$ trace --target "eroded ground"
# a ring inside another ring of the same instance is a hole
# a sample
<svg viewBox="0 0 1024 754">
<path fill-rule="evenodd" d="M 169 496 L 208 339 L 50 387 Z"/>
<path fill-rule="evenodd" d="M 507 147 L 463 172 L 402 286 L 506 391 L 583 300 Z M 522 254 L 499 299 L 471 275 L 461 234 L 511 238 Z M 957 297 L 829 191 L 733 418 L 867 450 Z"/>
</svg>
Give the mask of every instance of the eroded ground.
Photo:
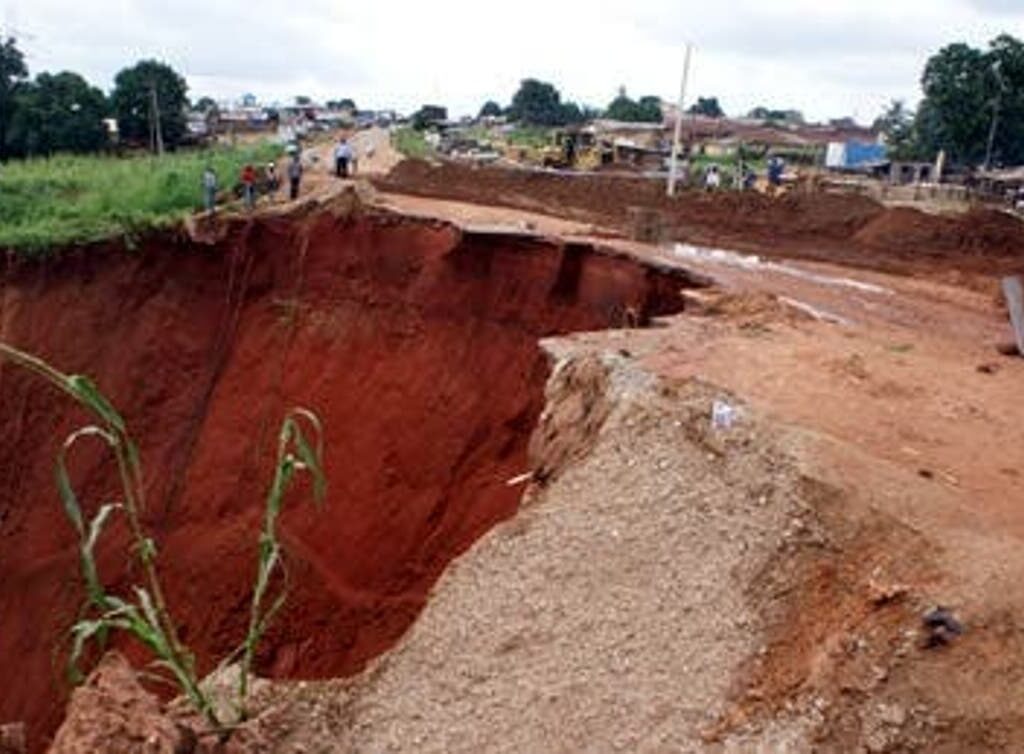
<svg viewBox="0 0 1024 754">
<path fill-rule="evenodd" d="M 449 567 L 401 644 L 353 679 L 273 684 L 260 690 L 262 714 L 234 737 L 227 750 L 256 752 L 433 751 L 956 752 L 1013 751 L 1024 747 L 1018 704 L 1024 682 L 1021 643 L 1024 429 L 1019 402 L 1024 360 L 999 356 L 994 345 L 1009 336 L 991 276 L 1020 262 L 1001 247 L 989 269 L 982 253 L 958 276 L 955 254 L 934 274 L 914 274 L 925 262 L 902 257 L 895 276 L 889 263 L 788 262 L 784 239 L 760 249 L 773 265 L 693 246 L 647 245 L 614 238 L 615 225 L 543 204 L 534 212 L 389 192 L 372 200 L 389 209 L 448 220 L 483 231 L 549 233 L 571 244 L 597 239 L 616 253 L 709 277 L 713 287 L 687 293 L 687 309 L 640 330 L 628 303 L 616 312 L 616 330 L 563 336 L 544 342 L 552 372 L 527 465 L 535 473 L 518 516 L 494 529 Z M 921 616 L 939 604 L 949 609 L 966 629 L 946 645 L 934 646 Z M 729 429 L 710 425 L 715 400 L 738 408 L 739 419 Z M 515 470 L 509 463 L 492 482 L 506 486 Z"/>
</svg>

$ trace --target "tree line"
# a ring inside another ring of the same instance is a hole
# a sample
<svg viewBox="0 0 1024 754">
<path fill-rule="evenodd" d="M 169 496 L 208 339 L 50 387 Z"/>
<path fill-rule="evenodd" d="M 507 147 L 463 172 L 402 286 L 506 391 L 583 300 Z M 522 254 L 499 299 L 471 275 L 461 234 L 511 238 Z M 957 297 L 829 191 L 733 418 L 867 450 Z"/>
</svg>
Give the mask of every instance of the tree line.
<svg viewBox="0 0 1024 754">
<path fill-rule="evenodd" d="M 912 111 L 901 101 L 894 101 L 874 125 L 886 136 L 894 158 L 933 160 L 941 149 L 954 164 L 1014 165 L 1024 163 L 1024 42 L 1007 33 L 992 40 L 984 51 L 963 43 L 948 45 L 930 58 L 924 70 L 921 81 L 923 97 L 916 111 Z"/>
<path fill-rule="evenodd" d="M 16 157 L 45 156 L 60 152 L 86 153 L 102 151 L 110 146 L 110 134 L 104 119 L 117 119 L 119 139 L 128 144 L 149 145 L 154 143 L 158 124 L 160 137 L 165 146 L 173 148 L 183 142 L 187 134 L 188 89 L 185 79 L 168 65 L 154 60 L 141 61 L 119 72 L 109 97 L 78 73 L 68 71 L 52 74 L 44 71 L 31 80 L 24 56 L 14 38 L 0 39 L 0 160 Z"/>
</svg>

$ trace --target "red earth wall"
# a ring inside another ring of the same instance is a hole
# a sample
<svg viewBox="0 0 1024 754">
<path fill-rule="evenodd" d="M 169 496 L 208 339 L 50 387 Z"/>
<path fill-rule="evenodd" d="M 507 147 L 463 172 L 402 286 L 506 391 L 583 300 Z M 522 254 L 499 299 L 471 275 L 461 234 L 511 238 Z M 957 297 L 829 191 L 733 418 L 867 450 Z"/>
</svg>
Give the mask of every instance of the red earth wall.
<svg viewBox="0 0 1024 754">
<path fill-rule="evenodd" d="M 287 606 L 262 647 L 261 670 L 276 676 L 311 677 L 352 673 L 395 642 L 414 619 L 444 566 L 496 522 L 514 514 L 522 491 L 505 483 L 527 470 L 527 444 L 542 407 L 547 364 L 536 342 L 544 335 L 622 325 L 628 308 L 644 317 L 680 309 L 679 289 L 695 281 L 587 247 L 518 236 L 466 234 L 449 225 L 373 213 L 338 218 L 326 213 L 300 221 L 266 219 L 235 226 L 213 247 L 169 238 L 153 238 L 136 251 L 95 247 L 5 272 L 0 289 L 0 339 L 41 356 L 64 371 L 90 374 L 122 412 L 142 450 L 149 519 L 158 539 L 167 598 L 204 670 L 237 647 L 244 634 L 260 520 L 279 423 L 286 409 L 300 404 L 316 411 L 324 421 L 330 498 L 322 513 L 293 499 L 282 520 L 291 587 Z M 63 437 L 86 419 L 67 399 L 12 365 L 0 365 L 0 650 L 9 680 L 0 686 L 0 721 L 28 721 L 33 750 L 43 745 L 62 717 L 67 634 L 82 601 L 73 537 L 59 507 L 53 479 L 53 457 Z M 99 448 L 83 447 L 75 452 L 72 476 L 91 505 L 116 495 L 113 468 Z M 122 586 L 139 582 L 125 553 L 125 532 L 118 528 L 106 540 L 99 560 L 106 581 Z"/>
</svg>

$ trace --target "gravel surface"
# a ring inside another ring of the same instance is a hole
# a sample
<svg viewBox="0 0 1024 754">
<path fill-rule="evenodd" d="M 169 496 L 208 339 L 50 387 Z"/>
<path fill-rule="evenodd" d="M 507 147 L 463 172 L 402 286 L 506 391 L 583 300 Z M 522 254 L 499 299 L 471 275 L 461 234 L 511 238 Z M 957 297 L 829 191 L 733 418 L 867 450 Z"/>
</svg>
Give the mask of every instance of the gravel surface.
<svg viewBox="0 0 1024 754">
<path fill-rule="evenodd" d="M 355 683 L 297 684 L 293 701 L 262 721 L 279 741 L 274 751 L 341 752 L 708 751 L 703 735 L 723 711 L 735 668 L 758 649 L 758 617 L 750 612 L 744 591 L 754 574 L 777 549 L 795 503 L 789 495 L 789 469 L 747 414 L 729 431 L 710 429 L 711 401 L 728 397 L 695 382 L 670 391 L 635 369 L 627 358 L 603 354 L 598 361 L 607 371 L 612 409 L 591 453 L 530 494 L 521 515 L 495 530 L 452 566 L 404 643 Z M 549 391 L 549 415 L 588 389 L 578 381 L 563 392 L 557 378 L 574 372 L 563 362 Z M 601 395 L 581 403 L 596 406 Z"/>
</svg>

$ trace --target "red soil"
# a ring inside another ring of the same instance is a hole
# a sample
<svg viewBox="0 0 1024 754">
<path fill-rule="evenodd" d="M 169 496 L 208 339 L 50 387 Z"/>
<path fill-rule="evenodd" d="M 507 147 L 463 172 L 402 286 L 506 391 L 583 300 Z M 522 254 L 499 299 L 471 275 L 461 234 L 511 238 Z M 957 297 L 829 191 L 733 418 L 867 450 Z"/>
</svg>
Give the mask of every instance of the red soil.
<svg viewBox="0 0 1024 754">
<path fill-rule="evenodd" d="M 912 275 L 957 274 L 995 275 L 1024 272 L 1024 222 L 1006 213 L 990 210 L 976 210 L 963 215 L 939 216 L 910 209 L 888 208 L 868 198 L 852 194 L 793 192 L 775 199 L 758 193 L 720 193 L 686 192 L 673 199 L 666 197 L 661 181 L 610 175 L 577 175 L 486 167 L 475 168 L 451 163 L 433 164 L 408 159 L 375 183 L 381 190 L 514 207 L 603 225 L 628 233 L 631 229 L 631 207 L 651 207 L 663 215 L 667 239 L 753 250 L 766 255 L 807 258 Z"/>
<path fill-rule="evenodd" d="M 267 218 L 235 227 L 215 247 L 158 237 L 133 253 L 95 247 L 7 273 L 0 279 L 0 339 L 42 356 L 64 370 L 89 373 L 122 411 L 142 450 L 149 505 L 169 601 L 204 669 L 236 648 L 244 633 L 261 512 L 278 425 L 286 409 L 301 404 L 318 412 L 325 424 L 330 499 L 324 512 L 293 504 L 283 514 L 283 536 L 289 555 L 289 602 L 263 647 L 262 669 L 277 676 L 308 677 L 351 673 L 396 641 L 418 613 L 432 584 L 450 560 L 517 507 L 521 490 L 505 483 L 527 470 L 527 442 L 541 410 L 547 366 L 536 341 L 547 334 L 608 326 L 681 308 L 678 290 L 695 281 L 594 249 L 517 236 L 463 233 L 448 225 L 370 213 L 340 219 L 324 213 L 304 222 Z M 27 720 L 33 749 L 39 749 L 61 718 L 66 687 L 62 680 L 67 634 L 81 602 L 73 538 L 57 503 L 52 471 L 54 453 L 66 433 L 82 423 L 84 415 L 34 377 L 5 364 L 0 369 L 0 650 L 9 679 L 0 692 L 0 720 Z M 98 448 L 82 447 L 74 456 L 73 475 L 91 505 L 116 494 L 111 465 Z M 121 588 L 138 580 L 124 554 L 125 531 L 115 530 L 101 550 L 101 573 Z"/>
</svg>

